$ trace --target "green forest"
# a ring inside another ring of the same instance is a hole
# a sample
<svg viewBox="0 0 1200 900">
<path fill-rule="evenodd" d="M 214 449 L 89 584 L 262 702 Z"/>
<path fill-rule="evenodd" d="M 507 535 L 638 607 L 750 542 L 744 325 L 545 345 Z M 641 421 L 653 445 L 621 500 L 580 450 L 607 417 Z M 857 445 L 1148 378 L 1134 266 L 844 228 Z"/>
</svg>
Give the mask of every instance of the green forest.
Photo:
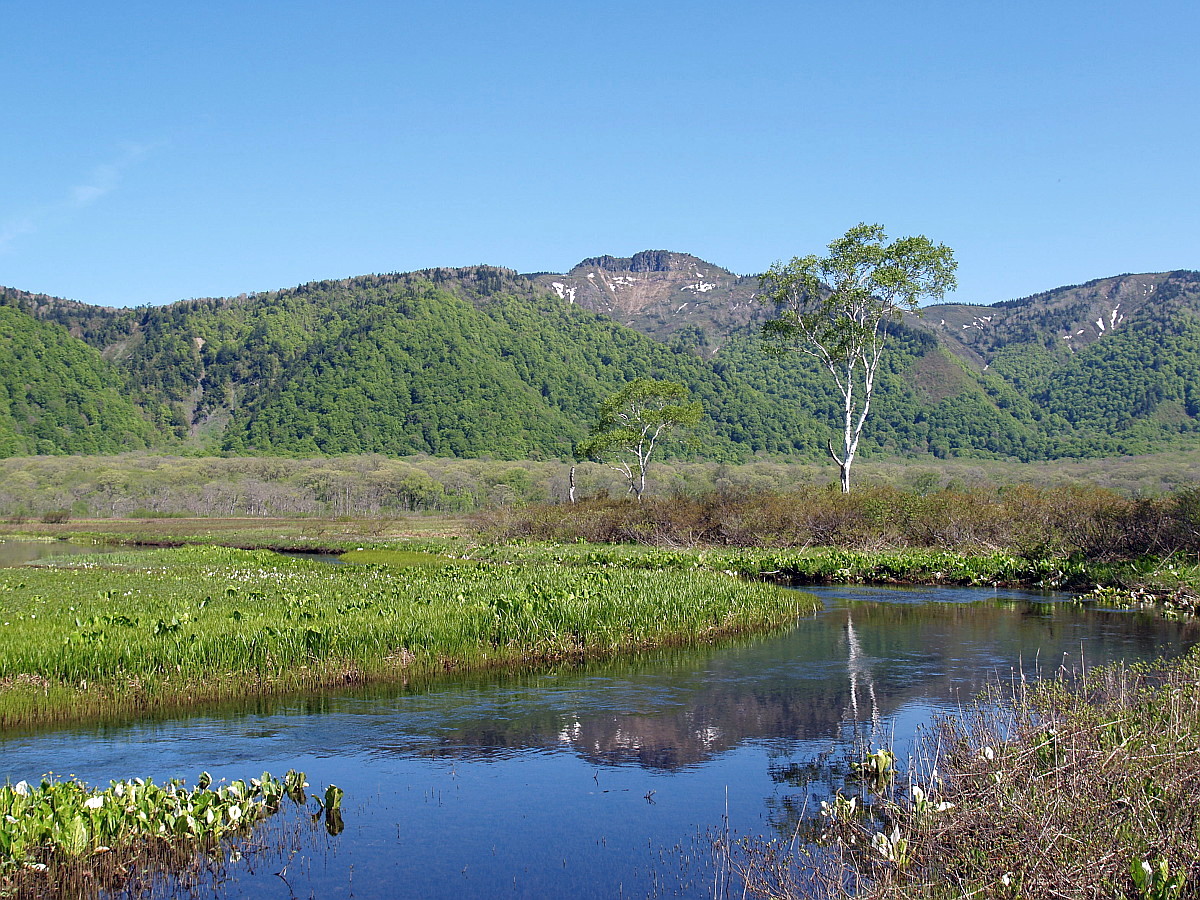
<svg viewBox="0 0 1200 900">
<path fill-rule="evenodd" d="M 568 461 L 588 431 L 601 400 L 640 376 L 683 383 L 704 408 L 704 419 L 687 440 L 664 448 L 667 454 L 736 463 L 759 457 L 820 458 L 836 420 L 838 398 L 827 375 L 805 354 L 770 354 L 753 325 L 713 334 L 711 323 L 683 326 L 661 340 L 565 301 L 511 270 L 480 266 L 320 281 L 285 290 L 132 309 L 108 309 L 0 288 L 0 456 L 107 454 L 144 449 L 217 455 L 314 457 L 353 454 Z M 1200 418 L 1200 274 L 1180 272 L 1155 276 L 1138 303 L 1110 301 L 1127 283 L 1116 278 L 989 307 L 943 306 L 894 324 L 863 444 L 862 457 L 918 456 L 1035 460 L 1142 453 L 1193 447 Z M 1098 308 L 1113 324 L 1080 337 Z M 985 315 L 991 330 L 974 328 Z"/>
</svg>

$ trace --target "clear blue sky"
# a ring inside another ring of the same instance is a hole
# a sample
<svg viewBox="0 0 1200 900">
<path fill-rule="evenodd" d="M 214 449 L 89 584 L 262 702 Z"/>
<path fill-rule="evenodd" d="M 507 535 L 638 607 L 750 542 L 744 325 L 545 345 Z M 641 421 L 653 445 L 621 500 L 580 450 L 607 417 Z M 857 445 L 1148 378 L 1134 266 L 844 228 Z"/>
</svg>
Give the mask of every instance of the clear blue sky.
<svg viewBox="0 0 1200 900">
<path fill-rule="evenodd" d="M 1200 3 L 1160 2 L 841 0 L 774 2 L 593 2 L 422 0 L 315 2 L 4 2 L 0 3 L 0 284 L 101 304 L 131 305 L 235 294 L 366 273 L 487 263 L 528 271 L 564 271 L 586 256 L 664 249 L 690 252 L 741 274 L 757 273 L 778 259 L 815 252 L 858 221 L 882 222 L 893 236 L 921 232 L 956 249 L 961 301 L 987 303 L 1111 274 L 1200 267 Z"/>
</svg>

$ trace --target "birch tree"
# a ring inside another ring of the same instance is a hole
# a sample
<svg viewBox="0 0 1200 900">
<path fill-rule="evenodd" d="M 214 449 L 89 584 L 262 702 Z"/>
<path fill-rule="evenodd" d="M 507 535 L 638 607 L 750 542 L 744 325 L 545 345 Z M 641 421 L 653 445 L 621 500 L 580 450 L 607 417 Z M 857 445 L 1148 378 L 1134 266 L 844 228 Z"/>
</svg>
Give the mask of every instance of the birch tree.
<svg viewBox="0 0 1200 900">
<path fill-rule="evenodd" d="M 878 368 L 884 352 L 887 323 L 900 320 L 905 312 L 916 313 L 921 299 L 939 299 L 956 286 L 955 272 L 957 264 L 949 247 L 933 243 L 923 235 L 900 238 L 889 244 L 882 225 L 862 223 L 828 245 L 829 255 L 792 258 L 790 263 L 777 262 L 761 279 L 761 299 L 776 304 L 780 315 L 763 326 L 763 337 L 777 350 L 798 352 L 814 357 L 831 374 L 842 399 L 839 447 L 830 438 L 827 451 L 839 468 L 842 492 L 849 492 L 851 470 L 870 409 Z"/>
<path fill-rule="evenodd" d="M 702 416 L 701 405 L 698 401 L 688 401 L 688 390 L 683 384 L 641 377 L 636 379 L 601 403 L 597 422 L 590 437 L 577 446 L 577 456 L 605 463 L 623 474 L 629 485 L 629 491 L 640 501 L 645 489 L 647 473 L 652 456 L 663 440 L 674 430 L 697 424 Z"/>
</svg>

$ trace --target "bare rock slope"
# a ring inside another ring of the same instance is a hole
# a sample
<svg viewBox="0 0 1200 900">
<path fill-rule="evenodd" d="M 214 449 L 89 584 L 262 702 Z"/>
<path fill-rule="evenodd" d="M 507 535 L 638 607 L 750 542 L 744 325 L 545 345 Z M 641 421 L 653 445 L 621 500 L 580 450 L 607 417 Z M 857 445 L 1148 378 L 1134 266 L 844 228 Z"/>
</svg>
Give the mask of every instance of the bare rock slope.
<svg viewBox="0 0 1200 900">
<path fill-rule="evenodd" d="M 654 338 L 662 341 L 689 326 L 702 332 L 695 336 L 709 353 L 716 352 L 724 336 L 741 327 L 762 322 L 772 310 L 756 300 L 757 277 L 741 277 L 689 254 L 650 250 L 625 258 L 604 255 L 586 259 L 564 274 L 539 273 L 531 276 L 540 286 L 568 302 L 605 315 Z"/>
</svg>

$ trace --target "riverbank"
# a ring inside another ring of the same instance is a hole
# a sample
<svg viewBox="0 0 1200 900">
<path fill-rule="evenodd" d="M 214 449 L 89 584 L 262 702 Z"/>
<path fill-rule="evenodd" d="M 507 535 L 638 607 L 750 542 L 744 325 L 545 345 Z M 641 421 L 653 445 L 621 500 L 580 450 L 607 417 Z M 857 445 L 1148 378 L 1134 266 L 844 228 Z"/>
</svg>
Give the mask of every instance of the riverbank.
<svg viewBox="0 0 1200 900">
<path fill-rule="evenodd" d="M 774 628 L 813 608 L 811 601 L 772 586 L 856 583 L 1009 587 L 1077 591 L 1080 600 L 1113 607 L 1168 606 L 1171 615 L 1196 612 L 1200 569 L 1182 556 L 1114 561 L 1004 552 L 968 554 L 922 549 L 864 551 L 830 548 L 666 548 L 643 545 L 533 542 L 486 543 L 474 538 L 461 521 L 420 519 L 382 526 L 374 521 L 174 520 L 168 530 L 152 522 L 98 521 L 61 525 L 20 526 L 19 533 L 81 545 L 98 542 L 181 547 L 60 559 L 57 565 L 0 571 L 0 727 L 22 727 L 181 710 L 234 698 L 319 690 L 369 682 L 409 682 L 457 671 L 540 666 L 630 652 L 658 645 L 710 641 L 728 634 Z M 275 551 L 337 552 L 351 567 L 280 557 Z"/>
<path fill-rule="evenodd" d="M 409 682 L 461 671 L 542 666 L 615 655 L 657 646 L 709 641 L 731 634 L 779 627 L 816 608 L 816 599 L 771 584 L 751 582 L 717 572 L 546 566 L 530 562 L 491 562 L 409 554 L 385 564 L 341 565 L 284 557 L 273 552 L 194 546 L 70 557 L 54 564 L 0 570 L 0 728 L 125 717 L 187 708 L 232 698 L 307 691 L 372 682 Z"/>
<path fill-rule="evenodd" d="M 1200 741 L 1200 656 L 1194 651 L 1183 658 L 1146 665 L 1117 665 L 1084 673 L 1072 684 L 1050 681 L 1034 685 L 1002 707 L 1004 713 L 946 721 L 935 735 L 944 749 L 943 783 L 935 788 L 939 801 L 954 804 L 943 816 L 910 816 L 912 875 L 897 870 L 895 879 L 882 879 L 873 896 L 943 898 L 967 895 L 1028 898 L 1144 897 L 1159 900 L 1196 896 L 1200 886 L 1200 814 L 1195 801 L 1200 788 L 1200 769 L 1194 764 Z"/>
<path fill-rule="evenodd" d="M 1200 557 L 1193 553 L 1168 553 L 1096 558 L 1077 552 L 1057 552 L 1049 548 L 955 550 L 920 547 L 861 549 L 843 547 L 665 546 L 637 542 L 607 543 L 521 539 L 492 540 L 467 519 L 415 515 L 392 519 L 98 519 L 59 523 L 0 523 L 0 537 L 63 541 L 85 546 L 97 544 L 154 547 L 204 546 L 297 553 L 360 554 L 376 550 L 381 556 L 358 555 L 359 562 L 388 562 L 389 553 L 413 551 L 484 562 L 658 570 L 732 572 L 749 578 L 774 580 L 791 585 L 853 583 L 1019 587 L 1092 592 L 1096 601 L 1122 606 L 1169 600 L 1178 609 L 1194 612 L 1200 599 Z"/>
<path fill-rule="evenodd" d="M 1011 900 L 1082 900 L 1136 898 L 1179 900 L 1200 894 L 1200 812 L 1195 803 L 1200 781 L 1195 759 L 1200 740 L 1200 653 L 1194 650 L 1181 658 L 1131 665 L 1121 663 L 1073 673 L 1073 678 L 1017 684 L 996 692 L 961 713 L 934 722 L 909 772 L 897 772 L 891 755 L 880 749 L 862 762 L 871 789 L 866 804 L 839 795 L 822 808 L 812 835 L 817 848 L 750 839 L 721 847 L 747 885 L 747 895 L 782 900 L 825 900 L 850 894 L 863 900 L 948 900 L 971 897 Z"/>
<path fill-rule="evenodd" d="M 1091 592 L 1090 603 L 1130 606 L 1193 595 L 1200 578 L 1192 562 L 1179 555 L 1102 561 L 1075 555 L 999 552 L 965 554 L 926 549 L 860 550 L 817 548 L 660 547 L 632 544 L 485 542 L 465 529 L 422 518 L 414 525 L 394 521 L 387 531 L 365 522 L 329 522 L 330 533 L 314 534 L 311 521 L 199 520 L 156 533 L 154 521 L 38 525 L 41 538 L 194 544 L 85 557 L 0 572 L 0 727 L 23 728 L 58 722 L 134 718 L 254 695 L 317 691 L 370 682 L 412 683 L 472 670 L 550 666 L 780 626 L 811 610 L 801 595 L 766 582 L 1018 586 Z M 1170 892 L 1184 871 L 1189 889 L 1200 882 L 1187 791 L 1200 790 L 1182 770 L 1200 745 L 1200 664 L 1089 674 L 1089 692 L 1074 694 L 1057 684 L 1021 695 L 1020 714 L 988 721 L 977 717 L 939 729 L 941 783 L 920 780 L 924 802 L 903 783 L 891 794 L 885 827 L 863 821 L 855 870 L 879 897 L 1016 897 L 1057 896 L 1188 896 Z M 346 566 L 218 546 L 224 542 L 285 549 L 345 551 Z M 782 889 L 778 881 L 761 896 L 814 896 Z M 978 847 L 996 845 L 1004 854 L 981 860 Z M 1150 879 L 1148 892 L 1135 882 L 1134 865 Z M 1074 879 L 1064 892 L 1059 871 Z M 943 802 L 955 805 L 929 817 Z"/>
<path fill-rule="evenodd" d="M 853 584 L 1006 587 L 1079 592 L 1079 602 L 1092 602 L 1116 608 L 1137 608 L 1158 604 L 1181 613 L 1194 613 L 1200 600 L 1200 567 L 1191 555 L 1145 556 L 1127 560 L 1100 561 L 1071 556 L 993 552 L 973 554 L 919 549 L 860 551 L 832 548 L 775 549 L 759 548 L 700 548 L 674 549 L 625 544 L 596 545 L 584 543 L 517 542 L 505 544 L 482 544 L 463 549 L 469 558 L 511 562 L 536 562 L 559 565 L 595 565 L 657 570 L 712 570 L 801 587 L 808 585 Z"/>
</svg>

